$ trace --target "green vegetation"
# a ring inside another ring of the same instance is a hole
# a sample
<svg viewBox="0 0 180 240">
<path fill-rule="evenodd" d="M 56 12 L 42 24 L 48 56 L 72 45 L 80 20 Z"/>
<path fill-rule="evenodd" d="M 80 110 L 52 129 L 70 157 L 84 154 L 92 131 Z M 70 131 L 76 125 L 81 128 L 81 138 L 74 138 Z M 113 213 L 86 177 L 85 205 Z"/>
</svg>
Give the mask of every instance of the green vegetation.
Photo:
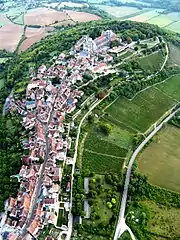
<svg viewBox="0 0 180 240">
<path fill-rule="evenodd" d="M 11 116 L 9 115 L 3 118 L 0 118 L 0 167 L 1 165 L 0 174 L 0 211 L 4 211 L 4 201 L 9 198 L 10 195 L 14 197 L 19 186 L 18 181 L 18 180 L 14 178 L 9 177 L 16 174 L 20 172 L 19 171 L 21 166 L 21 161 L 20 159 L 23 153 L 23 152 L 20 140 L 23 134 L 19 116 Z"/>
<path fill-rule="evenodd" d="M 179 181 L 180 181 L 179 168 L 180 167 L 179 156 L 180 152 L 179 148 L 180 134 L 179 136 L 180 130 L 173 126 L 168 126 L 161 130 L 158 134 L 149 145 L 143 152 L 140 156 L 138 162 L 138 170 L 144 174 L 148 176 L 148 179 L 150 183 L 157 185 L 161 187 L 180 192 Z"/>
<path fill-rule="evenodd" d="M 158 120 L 160 116 L 169 109 L 175 104 L 175 101 L 173 100 L 169 97 L 156 89 L 156 88 L 153 87 L 139 94 L 131 101 L 126 99 L 120 98 L 112 105 L 106 110 L 107 114 L 107 118 L 111 121 L 115 122 L 119 125 L 123 127 L 128 130 L 130 130 L 133 132 L 139 132 L 137 131 L 143 132 L 147 130 L 152 124 Z"/>
<path fill-rule="evenodd" d="M 153 234 L 159 235 L 165 238 L 166 239 L 174 239 L 179 237 L 180 233 L 179 227 L 180 221 L 180 209 L 176 208 L 168 208 L 162 205 L 158 205 L 152 202 L 148 201 L 149 202 L 141 202 L 141 205 L 149 209 L 150 215 L 149 222 L 148 220 L 147 227 L 148 231 L 152 233 Z"/>
<path fill-rule="evenodd" d="M 117 172 L 121 172 L 122 167 L 124 160 L 123 158 L 114 157 L 112 156 L 108 156 L 94 152 L 89 151 L 85 149 L 83 153 L 83 168 L 89 168 L 90 170 L 100 174 L 111 171 Z M 101 150 L 103 150 L 102 147 Z"/>
<path fill-rule="evenodd" d="M 164 57 L 161 52 L 154 52 L 156 53 L 152 53 L 152 54 L 145 57 L 140 58 L 138 61 L 141 68 L 145 71 L 150 71 L 154 72 L 158 71 L 161 67 L 163 63 L 164 59 Z"/>
<path fill-rule="evenodd" d="M 168 65 L 171 66 L 180 66 L 180 57 L 179 59 L 180 51 L 180 47 L 178 47 L 175 45 L 171 43 L 169 46 L 169 52 Z"/>
</svg>

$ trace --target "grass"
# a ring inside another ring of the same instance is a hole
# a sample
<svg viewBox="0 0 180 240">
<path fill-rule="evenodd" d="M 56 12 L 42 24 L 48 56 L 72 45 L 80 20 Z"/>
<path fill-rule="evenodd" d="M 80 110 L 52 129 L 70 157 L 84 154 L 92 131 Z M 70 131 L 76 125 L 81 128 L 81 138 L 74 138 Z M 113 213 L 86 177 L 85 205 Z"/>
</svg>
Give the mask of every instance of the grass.
<svg viewBox="0 0 180 240">
<path fill-rule="evenodd" d="M 163 63 L 164 59 L 164 58 L 161 52 L 156 52 L 150 55 L 139 59 L 138 61 L 142 69 L 146 71 L 148 70 L 152 72 L 157 72 L 159 70 Z"/>
<path fill-rule="evenodd" d="M 15 18 L 13 22 L 17 24 L 23 25 L 24 23 L 24 14 L 19 15 L 16 19 Z"/>
<path fill-rule="evenodd" d="M 170 78 L 170 79 L 163 83 L 156 86 L 156 88 L 157 88 L 165 94 L 170 96 L 179 101 L 180 101 L 180 75 L 177 75 Z"/>
<path fill-rule="evenodd" d="M 169 52 L 168 65 L 171 66 L 180 66 L 180 57 L 179 59 L 180 53 L 180 47 L 178 47 L 174 45 L 171 43 L 170 42 L 169 48 Z"/>
<path fill-rule="evenodd" d="M 136 16 L 131 18 L 130 20 L 134 21 L 145 22 L 159 15 L 161 11 L 164 11 L 160 9 L 153 9 L 155 10 L 151 10 L 147 12 L 143 13 L 140 14 Z"/>
<path fill-rule="evenodd" d="M 176 22 L 174 22 L 166 27 L 167 29 L 175 32 L 180 33 L 180 21 Z"/>
<path fill-rule="evenodd" d="M 117 18 L 129 18 L 127 17 L 135 14 L 136 15 L 140 14 L 143 10 L 140 10 L 136 8 L 132 7 L 116 7 L 104 5 L 97 5 L 97 7 L 103 10 L 109 14 Z"/>
<path fill-rule="evenodd" d="M 85 169 L 87 168 L 94 172 L 101 174 L 103 174 L 106 172 L 113 171 L 119 173 L 121 172 L 122 167 L 124 160 L 124 159 L 107 156 L 102 155 L 95 153 L 89 152 L 85 149 L 83 153 L 83 168 Z"/>
<path fill-rule="evenodd" d="M 147 228 L 148 231 L 154 234 L 160 235 L 162 237 L 157 237 L 153 236 L 153 238 L 154 240 L 167 239 L 175 239 L 177 236 L 177 240 L 180 235 L 180 227 L 179 229 L 180 221 L 180 209 L 176 208 L 168 208 L 161 205 L 158 205 L 152 202 L 141 202 L 142 206 L 144 206 L 150 209 L 150 220 L 148 221 Z"/>
<path fill-rule="evenodd" d="M 175 101 L 155 88 L 151 88 L 139 94 L 131 101 L 126 99 L 120 98 L 106 110 L 109 116 L 108 117 L 111 121 L 119 123 L 120 126 L 124 126 L 124 128 L 131 131 L 132 133 L 137 131 L 142 132 L 146 131 L 150 126 L 152 124 L 157 121 L 160 116 L 161 116 L 169 109 L 174 105 Z"/>
<path fill-rule="evenodd" d="M 166 16 L 168 15 L 159 14 L 161 15 L 158 15 L 158 16 L 151 19 L 147 21 L 148 23 L 157 25 L 161 27 L 164 27 L 172 23 L 174 21 L 170 18 Z"/>
<path fill-rule="evenodd" d="M 149 182 L 158 186 L 172 190 L 180 192 L 180 176 L 179 172 L 180 164 L 179 158 L 180 154 L 179 141 L 180 143 L 180 129 L 170 125 L 169 125 L 154 137 L 153 141 L 143 152 L 139 157 L 138 162 L 138 170 L 144 174 L 148 176 Z"/>
</svg>

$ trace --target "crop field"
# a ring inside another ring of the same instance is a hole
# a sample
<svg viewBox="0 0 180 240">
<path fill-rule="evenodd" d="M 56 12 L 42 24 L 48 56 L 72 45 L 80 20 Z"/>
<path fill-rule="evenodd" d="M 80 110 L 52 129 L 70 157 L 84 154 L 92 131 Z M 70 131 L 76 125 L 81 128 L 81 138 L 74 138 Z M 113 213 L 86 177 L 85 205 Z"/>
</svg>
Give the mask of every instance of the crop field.
<svg viewBox="0 0 180 240">
<path fill-rule="evenodd" d="M 143 132 L 147 130 L 153 123 L 169 109 L 174 105 L 175 101 L 160 91 L 152 87 L 152 88 L 149 89 L 137 95 L 132 101 L 125 99 L 121 98 L 117 100 L 114 104 L 109 107 L 106 111 L 109 115 L 108 117 L 111 121 L 115 121 L 125 128 L 131 130 L 135 132 Z"/>
<path fill-rule="evenodd" d="M 0 49 L 5 49 L 11 52 L 15 51 L 16 48 L 21 38 L 23 31 L 23 26 L 22 26 L 15 24 L 9 24 L 0 28 Z"/>
<path fill-rule="evenodd" d="M 104 138 L 96 135 L 95 132 L 90 132 L 87 137 L 85 143 L 84 148 L 88 150 L 102 154 L 105 154 L 120 157 L 125 157 L 127 152 L 127 150 L 120 147 L 115 144 L 108 141 L 104 140 Z"/>
<path fill-rule="evenodd" d="M 180 227 L 179 229 L 180 221 L 180 209 L 178 208 L 168 208 L 164 206 L 155 204 L 155 203 L 148 201 L 150 202 L 141 202 L 142 206 L 146 207 L 146 208 L 150 209 L 150 219 L 148 222 L 147 226 L 147 230 L 152 233 L 154 233 L 161 236 L 163 238 L 157 237 L 158 238 L 153 238 L 153 240 L 168 239 L 179 239 L 180 233 Z"/>
<path fill-rule="evenodd" d="M 151 19 L 157 16 L 159 16 L 159 14 L 164 10 L 159 9 L 155 9 L 153 10 L 149 10 L 148 12 L 142 13 L 134 17 L 130 18 L 130 20 L 140 22 L 146 22 Z"/>
<path fill-rule="evenodd" d="M 180 173 L 179 175 L 180 162 L 179 158 L 180 154 L 179 141 L 180 143 L 180 129 L 170 125 L 168 125 L 155 136 L 152 143 L 145 149 L 139 157 L 138 162 L 138 170 L 144 174 L 148 176 L 148 179 L 150 183 L 157 185 L 161 187 L 180 192 Z"/>
<path fill-rule="evenodd" d="M 140 57 L 138 61 L 142 69 L 146 71 L 149 70 L 155 72 L 157 72 L 161 67 L 163 63 L 164 59 L 164 58 L 161 52 L 156 52 L 148 56 L 141 58 Z"/>
<path fill-rule="evenodd" d="M 76 22 L 85 22 L 98 20 L 102 19 L 99 16 L 92 14 L 84 12 L 79 12 L 68 10 L 65 12 L 69 15 L 70 19 L 71 19 Z"/>
<path fill-rule="evenodd" d="M 50 25 L 56 22 L 57 20 L 58 22 L 61 21 L 68 20 L 69 18 L 69 16 L 64 12 L 59 12 L 52 9 L 44 8 L 36 8 L 38 9 L 29 10 L 25 15 L 24 20 L 25 24 L 30 25 L 39 25 L 41 26 Z"/>
<path fill-rule="evenodd" d="M 27 39 L 24 40 L 21 45 L 19 49 L 19 52 L 21 52 L 25 50 L 31 46 L 36 42 L 40 40 L 47 35 L 47 29 L 45 28 L 33 28 L 27 27 L 26 30 L 25 34 L 27 38 Z"/>
<path fill-rule="evenodd" d="M 113 171 L 114 172 L 120 173 L 122 169 L 122 167 L 124 160 L 123 158 L 114 157 L 110 156 L 107 156 L 95 153 L 96 152 L 90 152 L 85 149 L 83 153 L 83 168 L 85 169 L 87 168 L 91 170 L 89 171 L 93 171 L 100 174 L 105 174 L 105 172 Z"/>
<path fill-rule="evenodd" d="M 158 89 L 163 93 L 169 96 L 170 96 L 178 101 L 180 101 L 180 75 L 175 75 L 177 76 L 172 77 L 168 80 L 161 84 L 159 84 L 155 87 Z"/>
<path fill-rule="evenodd" d="M 0 26 L 5 26 L 3 25 L 11 24 L 11 22 L 5 15 L 0 13 Z"/>
<path fill-rule="evenodd" d="M 22 25 L 24 24 L 24 14 L 22 14 L 24 13 L 20 14 L 17 18 L 13 20 L 14 23 Z"/>
<path fill-rule="evenodd" d="M 169 51 L 168 65 L 171 66 L 180 66 L 180 57 L 179 59 L 180 53 L 180 47 L 178 47 L 172 44 L 170 44 Z"/>
<path fill-rule="evenodd" d="M 103 10 L 109 14 L 117 18 L 125 18 L 123 19 L 130 17 L 132 17 L 138 15 L 143 12 L 144 12 L 144 10 L 140 10 L 136 8 L 132 7 L 116 7 L 104 5 L 97 5 L 97 7 Z"/>
</svg>

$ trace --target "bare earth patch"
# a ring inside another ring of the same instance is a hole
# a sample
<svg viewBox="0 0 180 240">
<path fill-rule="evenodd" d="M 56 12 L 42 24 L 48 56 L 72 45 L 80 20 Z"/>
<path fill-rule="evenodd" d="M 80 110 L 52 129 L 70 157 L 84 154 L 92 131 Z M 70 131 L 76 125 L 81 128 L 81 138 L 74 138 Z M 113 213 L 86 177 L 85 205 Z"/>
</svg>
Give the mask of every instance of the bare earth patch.
<svg viewBox="0 0 180 240">
<path fill-rule="evenodd" d="M 73 21 L 84 22 L 86 22 L 96 20 L 100 20 L 101 18 L 99 16 L 92 14 L 84 12 L 79 12 L 68 10 L 66 10 L 66 11 L 70 17 Z"/>
<path fill-rule="evenodd" d="M 8 24 L 0 28 L 0 49 L 5 49 L 12 52 L 15 51 L 16 48 L 20 40 L 23 33 L 23 26 L 22 26 L 15 24 Z"/>
<path fill-rule="evenodd" d="M 24 20 L 26 25 L 37 25 L 41 26 L 50 25 L 56 22 L 57 20 L 58 22 L 61 21 L 68 20 L 69 18 L 69 16 L 64 12 L 56 11 L 52 9 L 44 8 L 37 8 L 37 9 L 29 11 L 25 16 Z"/>
</svg>

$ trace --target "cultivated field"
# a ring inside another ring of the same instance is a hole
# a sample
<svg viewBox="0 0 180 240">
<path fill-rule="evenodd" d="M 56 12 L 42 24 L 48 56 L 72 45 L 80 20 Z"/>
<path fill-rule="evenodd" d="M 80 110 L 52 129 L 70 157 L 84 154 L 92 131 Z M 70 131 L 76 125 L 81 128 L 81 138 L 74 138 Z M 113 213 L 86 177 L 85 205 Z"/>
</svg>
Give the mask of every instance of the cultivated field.
<svg viewBox="0 0 180 240">
<path fill-rule="evenodd" d="M 119 7 L 103 5 L 95 5 L 99 8 L 103 10 L 109 14 L 113 17 L 122 19 L 123 20 L 127 19 L 130 20 L 140 22 L 148 22 L 148 23 L 157 25 L 168 29 L 180 33 L 180 13 L 178 12 L 172 12 L 167 14 L 163 14 L 164 9 L 154 9 L 146 7 L 141 10 L 137 8 L 133 7 Z"/>
<path fill-rule="evenodd" d="M 104 5 L 97 5 L 97 7 L 103 10 L 109 14 L 117 18 L 125 18 L 123 19 L 130 17 L 138 15 L 143 12 L 145 11 L 143 11 L 133 7 L 115 7 Z"/>
<path fill-rule="evenodd" d="M 8 24 L 11 24 L 11 22 L 5 15 L 0 13 L 0 27 Z"/>
<path fill-rule="evenodd" d="M 108 114 L 108 119 L 121 126 L 133 132 L 144 132 L 155 122 L 169 109 L 175 104 L 175 101 L 160 91 L 153 87 L 137 95 L 132 101 L 125 99 L 121 98 L 117 100 L 114 104 L 109 107 L 106 111 Z"/>
<path fill-rule="evenodd" d="M 69 19 L 69 16 L 64 12 L 59 12 L 52 9 L 44 8 L 39 8 L 31 10 L 30 10 L 25 14 L 24 21 L 26 25 L 39 25 L 41 26 L 50 25 L 56 22 L 67 20 Z"/>
<path fill-rule="evenodd" d="M 14 24 L 9 24 L 0 28 L 0 49 L 5 49 L 11 52 L 15 51 L 16 48 L 20 40 L 23 33 L 23 26 L 18 25 Z"/>
<path fill-rule="evenodd" d="M 26 30 L 25 34 L 27 39 L 24 40 L 21 45 L 19 49 L 19 52 L 23 51 L 30 47 L 31 46 L 36 42 L 40 40 L 47 35 L 47 28 L 33 28 L 27 27 Z"/>
<path fill-rule="evenodd" d="M 168 65 L 171 66 L 180 66 L 180 57 L 179 59 L 180 53 L 180 47 L 178 47 L 172 44 L 170 44 L 169 51 Z"/>
<path fill-rule="evenodd" d="M 163 63 L 164 59 L 164 58 L 161 52 L 156 52 L 146 57 L 140 58 L 139 57 L 138 61 L 142 69 L 146 71 L 148 70 L 156 72 L 160 69 Z"/>
<path fill-rule="evenodd" d="M 95 153 L 96 152 L 89 152 L 85 149 L 83 153 L 83 168 L 86 169 L 88 168 L 91 171 L 101 174 L 105 174 L 105 173 L 110 171 L 120 173 L 122 169 L 122 164 L 123 166 L 124 159 L 111 156 L 107 156 Z"/>
<path fill-rule="evenodd" d="M 180 138 L 180 129 L 170 125 L 168 125 L 155 136 L 152 143 L 147 147 L 139 157 L 138 162 L 138 167 L 139 171 L 148 176 L 148 179 L 150 183 L 157 185 L 161 187 L 180 192 L 180 173 L 179 175 L 180 161 L 179 157 L 180 155 L 180 150 L 179 146 Z"/>
<path fill-rule="evenodd" d="M 99 16 L 92 14 L 84 12 L 79 12 L 68 10 L 66 10 L 66 12 L 70 18 L 71 19 L 76 22 L 86 22 L 90 21 L 99 20 L 101 19 Z"/>
</svg>

